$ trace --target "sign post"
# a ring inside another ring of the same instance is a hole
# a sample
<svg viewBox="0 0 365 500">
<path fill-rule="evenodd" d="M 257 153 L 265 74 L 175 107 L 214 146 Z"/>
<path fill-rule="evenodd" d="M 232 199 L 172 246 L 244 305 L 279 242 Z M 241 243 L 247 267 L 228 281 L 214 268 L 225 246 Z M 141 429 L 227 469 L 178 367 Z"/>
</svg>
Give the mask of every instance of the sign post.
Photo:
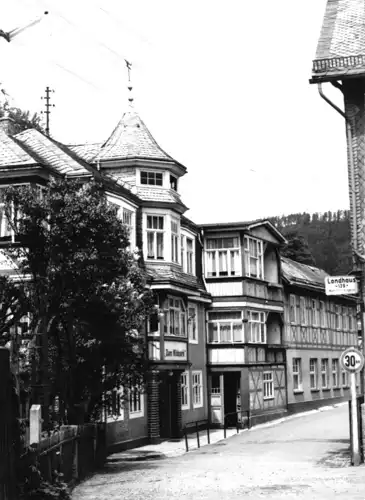
<svg viewBox="0 0 365 500">
<path fill-rule="evenodd" d="M 340 359 L 340 364 L 343 369 L 350 373 L 351 401 L 351 424 L 352 462 L 355 467 L 361 464 L 360 454 L 358 424 L 357 399 L 356 390 L 356 379 L 355 374 L 361 371 L 364 365 L 364 356 L 359 350 L 354 347 L 351 347 L 342 352 Z"/>
</svg>

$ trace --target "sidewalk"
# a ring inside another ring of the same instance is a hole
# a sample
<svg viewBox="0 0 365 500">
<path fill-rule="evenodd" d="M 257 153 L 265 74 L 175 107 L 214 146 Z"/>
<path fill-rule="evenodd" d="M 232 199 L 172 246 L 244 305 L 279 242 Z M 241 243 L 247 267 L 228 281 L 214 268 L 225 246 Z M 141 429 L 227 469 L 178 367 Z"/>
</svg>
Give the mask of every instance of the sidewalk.
<svg viewBox="0 0 365 500">
<path fill-rule="evenodd" d="M 167 441 L 164 441 L 158 444 L 152 444 L 113 454 L 107 457 L 107 464 L 119 463 L 126 461 L 138 461 L 162 459 L 169 457 L 173 457 L 180 456 L 186 453 L 185 438 Z M 295 414 L 252 427 L 251 429 L 239 429 L 239 434 L 246 432 L 252 432 L 258 429 L 275 426 L 287 421 L 316 413 L 330 410 L 334 408 L 348 404 L 347 402 L 336 404 L 309 411 Z M 210 444 L 215 444 L 224 440 L 224 429 L 210 429 Z M 188 444 L 189 452 L 198 448 L 197 437 L 195 432 L 188 435 Z M 199 432 L 199 441 L 200 447 L 208 445 L 208 438 L 206 429 Z M 226 439 L 238 434 L 236 428 L 226 429 Z"/>
</svg>

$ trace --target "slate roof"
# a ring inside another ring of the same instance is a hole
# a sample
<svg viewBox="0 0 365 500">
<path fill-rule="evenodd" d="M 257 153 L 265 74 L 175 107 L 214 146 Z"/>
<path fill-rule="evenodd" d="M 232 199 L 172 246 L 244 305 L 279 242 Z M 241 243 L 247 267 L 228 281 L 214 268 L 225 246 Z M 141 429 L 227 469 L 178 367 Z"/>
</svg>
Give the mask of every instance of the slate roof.
<svg viewBox="0 0 365 500">
<path fill-rule="evenodd" d="M 7 135 L 4 131 L 0 130 L 0 167 L 8 167 L 14 165 L 36 165 L 37 161 L 29 154 L 25 151 L 23 147 L 16 142 L 13 138 Z"/>
<path fill-rule="evenodd" d="M 69 149 L 82 159 L 87 162 L 91 162 L 91 163 L 95 162 L 101 147 L 103 143 L 88 143 L 90 144 L 67 145 L 68 149 Z"/>
<path fill-rule="evenodd" d="M 198 226 L 204 229 L 210 229 L 225 230 L 230 231 L 231 229 L 244 230 L 249 230 L 260 225 L 265 226 L 282 242 L 286 242 L 286 240 L 282 233 L 275 227 L 273 223 L 266 219 L 257 219 L 250 221 L 234 222 L 220 223 L 198 224 Z"/>
<path fill-rule="evenodd" d="M 22 144 L 31 154 L 35 154 L 40 160 L 44 164 L 49 166 L 58 172 L 62 175 L 80 175 L 89 174 L 89 172 L 82 161 L 78 160 L 72 153 L 67 151 L 67 148 L 34 129 L 28 129 L 14 136 L 16 140 Z"/>
<path fill-rule="evenodd" d="M 180 286 L 184 286 L 193 289 L 199 289 L 204 292 L 204 286 L 201 280 L 197 277 L 183 272 L 179 270 L 166 265 L 156 266 L 151 267 L 147 267 L 147 273 L 150 279 L 150 280 L 159 282 L 161 281 L 174 283 Z"/>
<path fill-rule="evenodd" d="M 183 204 L 181 200 L 180 195 L 175 191 L 171 189 L 159 188 L 155 186 L 151 186 L 143 187 L 139 186 L 136 188 L 138 196 L 143 200 L 150 201 L 164 202 Z"/>
<path fill-rule="evenodd" d="M 318 288 L 325 289 L 324 280 L 326 276 L 330 276 L 324 270 L 311 266 L 301 263 L 295 261 L 285 257 L 281 257 L 282 277 L 290 284 L 295 284 L 304 286 L 308 286 Z"/>
<path fill-rule="evenodd" d="M 315 57 L 313 63 L 312 78 L 311 82 L 326 81 L 333 79 L 342 79 L 351 76 L 355 76 L 365 74 L 365 4 L 364 0 L 327 0 L 327 4 L 324 16 L 322 27 Z"/>
<path fill-rule="evenodd" d="M 100 154 L 100 160 L 135 159 L 142 159 L 167 162 L 177 164 L 181 166 L 185 171 L 187 169 L 177 162 L 159 146 L 142 120 L 134 110 L 130 110 L 124 114 L 109 138 L 102 146 Z"/>
</svg>

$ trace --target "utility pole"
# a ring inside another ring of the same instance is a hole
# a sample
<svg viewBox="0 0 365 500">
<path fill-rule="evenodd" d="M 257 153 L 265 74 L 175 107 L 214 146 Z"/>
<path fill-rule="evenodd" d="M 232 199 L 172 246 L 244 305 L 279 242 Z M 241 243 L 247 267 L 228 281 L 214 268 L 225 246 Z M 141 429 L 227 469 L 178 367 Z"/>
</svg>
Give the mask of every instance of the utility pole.
<svg viewBox="0 0 365 500">
<path fill-rule="evenodd" d="M 51 113 L 50 108 L 55 107 L 55 105 L 50 103 L 50 93 L 54 93 L 54 90 L 51 89 L 47 86 L 45 90 L 45 96 L 41 96 L 42 101 L 44 98 L 45 102 L 45 111 L 41 111 L 41 113 L 46 115 L 46 135 L 49 136 L 50 134 L 50 115 Z"/>
</svg>

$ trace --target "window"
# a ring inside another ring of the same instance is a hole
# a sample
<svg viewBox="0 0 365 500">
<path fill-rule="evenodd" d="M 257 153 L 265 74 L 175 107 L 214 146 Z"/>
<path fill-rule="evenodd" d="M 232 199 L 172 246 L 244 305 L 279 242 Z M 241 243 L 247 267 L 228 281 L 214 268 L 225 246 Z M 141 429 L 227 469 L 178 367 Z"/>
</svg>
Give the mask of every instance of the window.
<svg viewBox="0 0 365 500">
<path fill-rule="evenodd" d="M 302 389 L 302 373 L 301 358 L 293 358 L 293 365 L 292 363 L 293 369 L 293 390 L 296 391 L 301 391 Z"/>
<path fill-rule="evenodd" d="M 6 214 L 5 193 L 5 189 L 1 187 L 0 192 L 0 239 L 14 242 L 15 236 L 14 231 L 12 228 L 8 218 Z M 13 212 L 13 207 L 10 208 L 11 212 Z M 10 214 L 13 216 L 13 213 Z"/>
<path fill-rule="evenodd" d="M 300 323 L 303 325 L 307 325 L 307 313 L 305 299 L 304 297 L 300 297 L 300 315 L 301 313 L 300 319 Z"/>
<path fill-rule="evenodd" d="M 332 385 L 334 388 L 339 386 L 338 374 L 339 372 L 339 360 L 337 359 L 332 359 Z"/>
<path fill-rule="evenodd" d="M 337 306 L 336 304 L 335 311 L 335 328 L 338 330 L 342 329 L 342 310 L 341 306 Z"/>
<path fill-rule="evenodd" d="M 202 375 L 202 371 L 193 371 L 192 373 L 193 389 L 193 407 L 195 408 L 202 407 L 203 405 L 203 394 Z"/>
<path fill-rule="evenodd" d="M 321 362 L 321 376 L 322 388 L 324 389 L 328 388 L 329 383 L 328 376 L 328 359 L 322 359 Z"/>
<path fill-rule="evenodd" d="M 170 175 L 170 188 L 176 191 L 177 191 L 177 178 L 174 176 Z"/>
<path fill-rule="evenodd" d="M 123 212 L 122 219 L 124 224 L 130 228 L 132 227 L 133 213 L 132 211 L 125 208 L 123 208 Z"/>
<path fill-rule="evenodd" d="M 106 410 L 107 421 L 122 420 L 124 419 L 124 415 L 123 386 L 119 390 L 115 389 L 113 391 L 109 392 L 108 403 Z"/>
<path fill-rule="evenodd" d="M 263 241 L 259 240 L 246 236 L 244 240 L 245 262 L 245 272 L 246 276 L 262 279 L 264 278 L 263 261 Z"/>
<path fill-rule="evenodd" d="M 266 343 L 266 317 L 264 312 L 248 311 L 248 338 L 249 338 L 248 342 L 255 343 Z"/>
<path fill-rule="evenodd" d="M 163 184 L 163 175 L 162 173 L 152 172 L 142 171 L 140 174 L 140 180 L 141 184 L 148 185 L 153 185 L 162 186 Z"/>
<path fill-rule="evenodd" d="M 186 269 L 187 273 L 192 274 L 193 274 L 193 257 L 194 253 L 193 248 L 193 240 L 190 238 L 186 238 Z"/>
<path fill-rule="evenodd" d="M 189 339 L 190 343 L 198 343 L 198 332 L 197 323 L 198 325 L 197 319 L 198 321 L 197 312 L 197 307 L 194 305 L 189 305 L 188 310 L 188 329 Z"/>
<path fill-rule="evenodd" d="M 129 400 L 129 410 L 130 418 L 135 418 L 143 416 L 143 396 L 142 392 L 140 388 L 136 386 L 132 386 L 129 390 L 128 398 Z"/>
<path fill-rule="evenodd" d="M 221 343 L 244 342 L 244 336 L 242 319 L 242 315 L 241 311 L 229 311 L 217 312 L 209 312 L 208 329 L 208 341 L 211 343 Z"/>
<path fill-rule="evenodd" d="M 157 216 L 147 215 L 147 259 L 164 259 L 164 216 Z"/>
<path fill-rule="evenodd" d="M 182 235 L 181 238 L 181 247 L 180 245 L 181 251 L 181 266 L 184 271 L 185 268 L 185 260 L 184 256 L 185 252 L 185 236 Z"/>
<path fill-rule="evenodd" d="M 239 241 L 239 237 L 226 237 L 224 238 L 208 238 L 206 244 L 207 266 L 207 277 L 214 277 L 237 276 L 241 275 L 240 250 Z"/>
<path fill-rule="evenodd" d="M 348 327 L 349 331 L 353 331 L 354 325 L 353 327 L 354 323 L 353 317 L 354 313 L 353 309 L 349 308 L 348 325 Z"/>
<path fill-rule="evenodd" d="M 325 303 L 324 301 L 320 301 L 320 326 L 323 327 L 327 327 L 326 314 Z"/>
<path fill-rule="evenodd" d="M 190 405 L 189 396 L 189 372 L 183 372 L 181 375 L 181 406 L 183 410 L 189 409 Z"/>
<path fill-rule="evenodd" d="M 263 399 L 265 400 L 274 398 L 274 389 L 273 376 L 273 372 L 263 372 Z"/>
<path fill-rule="evenodd" d="M 318 317 L 317 315 L 318 311 L 318 307 L 317 300 L 315 299 L 311 299 L 310 302 L 310 324 L 313 326 L 318 326 Z"/>
<path fill-rule="evenodd" d="M 348 387 L 349 383 L 348 380 L 348 372 L 346 370 L 342 370 L 342 386 L 344 387 Z"/>
<path fill-rule="evenodd" d="M 311 359 L 310 360 L 310 389 L 312 389 L 313 390 L 318 388 L 318 360 L 313 358 Z"/>
<path fill-rule="evenodd" d="M 186 337 L 186 313 L 185 308 L 183 302 L 180 298 L 169 297 L 167 300 L 168 307 L 165 311 L 164 331 L 165 335 L 168 335 L 182 337 Z"/>
<path fill-rule="evenodd" d="M 176 219 L 172 218 L 171 223 L 171 255 L 172 261 L 177 263 L 178 261 L 178 252 L 179 232 L 179 221 Z"/>
<path fill-rule="evenodd" d="M 289 297 L 290 307 L 290 322 L 292 323 L 296 323 L 296 296 L 291 294 Z"/>
</svg>

